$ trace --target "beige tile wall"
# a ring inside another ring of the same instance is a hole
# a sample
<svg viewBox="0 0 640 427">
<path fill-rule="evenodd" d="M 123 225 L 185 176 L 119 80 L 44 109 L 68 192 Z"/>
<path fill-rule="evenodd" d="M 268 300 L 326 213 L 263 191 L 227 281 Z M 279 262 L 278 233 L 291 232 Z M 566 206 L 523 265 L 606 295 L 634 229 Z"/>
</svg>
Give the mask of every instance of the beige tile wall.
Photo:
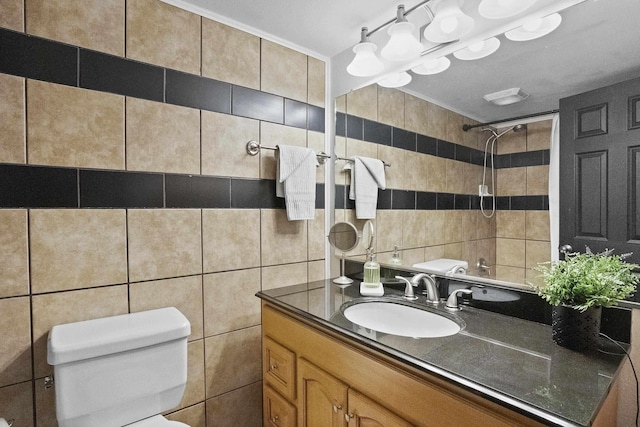
<svg viewBox="0 0 640 427">
<path fill-rule="evenodd" d="M 29 222 L 30 278 L 32 293 L 42 293 L 123 283 L 127 281 L 126 211 L 118 209 L 101 210 L 53 209 L 48 210 L 32 209 L 29 214 Z"/>
<path fill-rule="evenodd" d="M 202 45 L 208 47 L 202 51 L 202 75 L 208 77 L 255 89 L 260 89 L 260 53 L 261 38 L 217 22 L 202 18 Z"/>
<path fill-rule="evenodd" d="M 25 6 L 27 10 L 26 19 L 26 31 L 30 34 L 45 38 L 57 40 L 86 48 L 120 56 L 124 56 L 125 7 L 124 9 L 125 0 L 83 0 L 83 7 L 77 7 L 77 0 L 58 0 L 54 2 L 46 0 L 25 0 Z"/>
<path fill-rule="evenodd" d="M 124 169 L 124 131 L 123 123 L 125 100 L 123 96 L 93 91 L 32 80 L 27 81 L 27 124 L 28 156 L 27 163 L 32 164 L 113 169 Z"/>
<path fill-rule="evenodd" d="M 188 385 L 180 406 L 166 416 L 194 427 L 261 425 L 260 303 L 256 291 L 324 277 L 324 210 L 317 210 L 315 221 L 287 222 L 285 211 L 273 209 L 7 209 L 0 211 L 0 330 L 2 334 L 0 357 L 0 415 L 15 419 L 18 427 L 56 427 L 54 390 L 44 388 L 44 378 L 53 371 L 46 361 L 46 336 L 52 325 L 174 305 L 189 318 L 192 328 L 188 346 Z M 324 150 L 324 134 L 233 116 L 31 80 L 0 74 L 0 162 L 7 163 L 209 175 L 255 179 L 275 179 L 273 153 L 261 154 L 262 159 L 246 156 L 245 144 L 250 138 L 272 144 L 275 140 Z M 154 0 L 89 0 L 85 1 L 3 0 L 0 4 L 0 26 L 75 45 L 281 95 L 324 108 L 325 102 L 325 62 Z M 325 180 L 319 167 L 318 180 Z"/>
<path fill-rule="evenodd" d="M 200 74 L 201 68 L 201 46 L 202 42 L 201 31 L 201 17 L 156 0 L 126 1 L 126 57 L 144 62 L 150 63 L 194 74 Z"/>
<path fill-rule="evenodd" d="M 0 27 L 7 28 L 16 31 L 24 31 L 24 0 L 5 0 L 0 3 Z"/>
<path fill-rule="evenodd" d="M 131 98 L 126 99 L 126 130 L 127 140 L 126 161 L 128 170 L 169 172 L 176 173 L 200 174 L 200 111 L 196 109 Z"/>
<path fill-rule="evenodd" d="M 3 101 L 0 105 L 0 127 L 3 131 L 2 144 L 0 144 L 0 160 L 12 163 L 26 163 L 26 148 L 25 129 L 24 125 L 25 119 L 25 79 L 19 77 L 2 74 L 0 74 L 0 97 Z"/>
<path fill-rule="evenodd" d="M 201 144 L 202 174 L 207 175 L 244 177 L 249 178 L 260 178 L 260 162 L 234 146 L 237 141 L 260 140 L 260 122 L 256 120 L 208 111 L 201 111 Z M 221 158 L 228 159 L 222 163 Z"/>
<path fill-rule="evenodd" d="M 307 102 L 308 97 L 307 80 L 307 71 L 308 65 L 307 56 L 291 49 L 270 41 L 262 40 L 261 49 L 261 90 L 267 92 L 304 102 Z M 282 76 L 286 76 L 285 80 Z"/>
<path fill-rule="evenodd" d="M 0 259 L 2 259 L 2 275 L 0 275 L 0 288 L 4 297 L 23 295 L 28 295 L 30 291 L 30 285 L 28 277 L 29 262 L 28 255 L 28 237 L 27 212 L 24 210 L 0 210 Z"/>
</svg>

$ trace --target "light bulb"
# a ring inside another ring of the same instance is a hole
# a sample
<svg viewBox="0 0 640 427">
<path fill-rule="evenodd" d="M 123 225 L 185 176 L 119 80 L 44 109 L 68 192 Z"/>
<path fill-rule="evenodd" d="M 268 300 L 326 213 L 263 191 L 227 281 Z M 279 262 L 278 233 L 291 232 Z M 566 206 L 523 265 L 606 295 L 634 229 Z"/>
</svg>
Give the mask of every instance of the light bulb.
<svg viewBox="0 0 640 427">
<path fill-rule="evenodd" d="M 378 81 L 378 85 L 389 88 L 394 88 L 403 86 L 409 83 L 412 79 L 411 75 L 404 71 L 389 75 Z"/>
<path fill-rule="evenodd" d="M 497 50 L 500 46 L 500 42 L 498 38 L 494 37 L 491 37 L 483 41 L 477 42 L 453 53 L 456 58 L 463 60 L 473 60 L 483 58 L 491 54 Z"/>
<path fill-rule="evenodd" d="M 402 61 L 412 59 L 418 57 L 425 47 L 416 39 L 413 33 L 415 27 L 411 22 L 397 22 L 388 29 L 388 34 L 390 35 L 390 39 L 380 52 L 383 58 L 394 61 Z"/>
<path fill-rule="evenodd" d="M 437 59 L 428 59 L 424 60 L 421 64 L 411 69 L 414 73 L 422 75 L 431 75 L 439 73 L 444 71 L 449 68 L 451 63 L 449 59 L 445 57 L 441 57 Z"/>
<path fill-rule="evenodd" d="M 458 25 L 458 21 L 457 17 L 453 16 L 448 16 L 450 17 L 444 17 L 440 23 L 440 28 L 444 34 L 450 34 L 452 33 L 457 29 Z"/>
<path fill-rule="evenodd" d="M 362 42 L 354 46 L 353 50 L 356 54 L 353 60 L 347 67 L 347 72 L 352 75 L 362 77 L 366 77 L 375 75 L 383 71 L 384 65 L 375 54 L 377 47 L 374 43 L 368 42 Z"/>
<path fill-rule="evenodd" d="M 485 46 L 485 42 L 484 41 L 480 41 L 480 42 L 472 44 L 473 45 L 468 46 L 468 49 L 473 52 L 477 52 L 481 51 L 484 47 Z"/>
<path fill-rule="evenodd" d="M 540 18 L 535 18 L 528 21 L 522 26 L 525 31 L 532 32 L 539 30 L 542 25 L 542 19 Z"/>
<path fill-rule="evenodd" d="M 459 7 L 457 0 L 441 0 L 435 8 L 434 13 L 435 15 L 431 23 L 427 25 L 424 31 L 424 37 L 428 40 L 435 43 L 445 43 L 459 39 L 474 28 L 474 22 L 473 18 L 465 14 Z"/>
<path fill-rule="evenodd" d="M 528 21 L 523 25 L 512 30 L 505 32 L 505 37 L 514 41 L 526 41 L 538 38 L 550 33 L 558 27 L 563 19 L 559 13 L 554 13 L 545 17 L 532 19 Z"/>
</svg>

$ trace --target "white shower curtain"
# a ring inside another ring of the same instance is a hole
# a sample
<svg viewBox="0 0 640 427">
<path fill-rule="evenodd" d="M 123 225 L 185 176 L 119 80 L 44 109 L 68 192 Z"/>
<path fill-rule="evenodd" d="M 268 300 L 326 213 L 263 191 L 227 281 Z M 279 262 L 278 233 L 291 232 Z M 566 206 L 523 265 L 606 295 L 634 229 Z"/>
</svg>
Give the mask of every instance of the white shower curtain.
<svg viewBox="0 0 640 427">
<path fill-rule="evenodd" d="M 550 242 L 551 260 L 556 262 L 559 258 L 559 217 L 560 205 L 559 182 L 560 135 L 559 124 L 559 114 L 555 113 L 553 118 L 550 139 L 550 152 L 549 175 L 549 206 L 550 228 Z"/>
</svg>

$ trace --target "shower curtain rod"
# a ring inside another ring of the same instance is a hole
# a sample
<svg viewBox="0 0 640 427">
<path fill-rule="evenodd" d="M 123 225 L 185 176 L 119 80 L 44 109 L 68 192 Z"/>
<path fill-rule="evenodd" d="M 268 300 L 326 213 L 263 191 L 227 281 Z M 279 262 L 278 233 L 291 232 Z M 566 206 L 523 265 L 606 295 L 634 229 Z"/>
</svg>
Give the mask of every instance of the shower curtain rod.
<svg viewBox="0 0 640 427">
<path fill-rule="evenodd" d="M 559 112 L 558 108 L 553 110 L 543 112 L 525 115 L 504 119 L 483 123 L 472 125 L 467 124 L 463 124 L 462 128 L 465 132 L 473 128 L 490 125 L 498 123 L 502 123 L 509 122 L 516 120 L 524 119 L 534 117 L 546 115 L 558 113 Z"/>
</svg>

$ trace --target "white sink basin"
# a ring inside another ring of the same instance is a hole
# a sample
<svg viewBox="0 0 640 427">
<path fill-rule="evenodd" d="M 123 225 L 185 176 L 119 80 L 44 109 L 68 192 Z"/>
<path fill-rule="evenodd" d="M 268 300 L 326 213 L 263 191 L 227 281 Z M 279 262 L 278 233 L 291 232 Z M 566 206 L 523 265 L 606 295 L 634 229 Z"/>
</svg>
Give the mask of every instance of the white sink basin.
<svg viewBox="0 0 640 427">
<path fill-rule="evenodd" d="M 441 337 L 453 335 L 459 332 L 461 328 L 456 322 L 444 316 L 424 310 L 391 302 L 379 302 L 364 302 L 355 304 L 344 309 L 343 314 L 349 321 L 362 327 L 389 334 L 416 338 Z"/>
</svg>

